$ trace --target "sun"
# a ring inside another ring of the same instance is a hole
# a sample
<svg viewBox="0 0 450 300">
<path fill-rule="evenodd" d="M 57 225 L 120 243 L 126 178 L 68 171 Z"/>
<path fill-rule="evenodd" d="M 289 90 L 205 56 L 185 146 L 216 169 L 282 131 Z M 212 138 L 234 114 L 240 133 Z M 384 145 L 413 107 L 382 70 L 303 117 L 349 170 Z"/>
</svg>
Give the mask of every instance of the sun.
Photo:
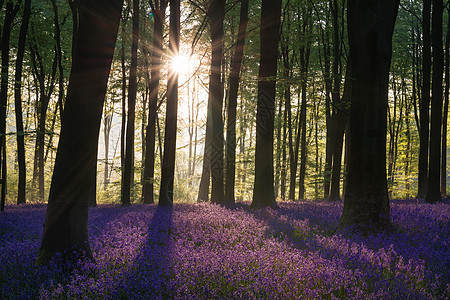
<svg viewBox="0 0 450 300">
<path fill-rule="evenodd" d="M 179 74 L 185 74 L 189 72 L 189 58 L 188 56 L 183 54 L 178 54 L 180 55 L 174 56 L 171 60 L 171 68 Z"/>
</svg>

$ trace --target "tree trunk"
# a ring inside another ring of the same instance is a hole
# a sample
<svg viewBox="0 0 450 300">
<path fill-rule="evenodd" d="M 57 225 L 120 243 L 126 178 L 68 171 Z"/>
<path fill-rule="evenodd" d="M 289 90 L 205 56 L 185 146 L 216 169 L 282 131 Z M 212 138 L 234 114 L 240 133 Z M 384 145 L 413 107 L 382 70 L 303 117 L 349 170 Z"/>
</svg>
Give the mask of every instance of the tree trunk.
<svg viewBox="0 0 450 300">
<path fill-rule="evenodd" d="M 225 0 L 212 0 L 208 11 L 211 25 L 211 36 L 212 44 L 211 63 L 210 88 L 210 95 L 209 100 L 211 101 L 212 131 L 211 164 L 211 200 L 213 203 L 224 204 L 224 184 L 223 180 L 224 172 L 224 155 L 223 124 L 222 116 L 223 102 L 223 85 L 221 75 L 223 56 L 223 23 L 225 11 Z"/>
<path fill-rule="evenodd" d="M 339 29 L 339 9 L 337 0 L 330 1 L 330 6 L 332 13 L 333 35 L 333 65 L 332 70 L 333 86 L 332 95 L 333 111 L 331 119 L 333 128 L 332 132 L 333 136 L 330 142 L 330 148 L 332 159 L 331 174 L 330 191 L 328 200 L 333 201 L 337 201 L 341 200 L 340 193 L 341 168 L 343 140 L 346 123 L 346 117 L 344 113 L 345 107 L 344 99 L 341 98 L 341 92 L 340 94 L 342 73 L 341 69 L 342 46 L 341 37 Z M 348 64 L 346 72 L 348 73 L 350 68 L 350 64 Z"/>
<path fill-rule="evenodd" d="M 0 169 L 2 169 L 2 178 L 1 176 L 2 191 L 0 196 L 1 200 L 1 210 L 3 211 L 6 198 L 6 186 L 7 182 L 6 171 L 6 157 L 4 149 L 6 146 L 6 113 L 8 94 L 9 60 L 10 46 L 10 39 L 13 22 L 20 7 L 20 1 L 14 6 L 12 1 L 7 1 L 6 6 L 5 15 L 1 39 L 1 55 L 1 69 L 0 92 Z"/>
<path fill-rule="evenodd" d="M 106 191 L 109 184 L 109 144 L 111 128 L 112 128 L 113 110 L 111 113 L 105 114 L 104 119 L 104 139 L 105 147 L 104 168 L 104 180 L 103 189 Z"/>
<path fill-rule="evenodd" d="M 137 88 L 137 54 L 139 34 L 139 0 L 133 0 L 133 15 L 132 19 L 133 29 L 133 37 L 131 49 L 131 58 L 130 73 L 128 91 L 128 109 L 127 116 L 126 137 L 125 154 L 122 189 L 122 206 L 129 206 L 131 203 L 131 191 L 134 174 L 134 142 L 135 120 L 135 111 Z"/>
<path fill-rule="evenodd" d="M 425 203 L 433 203 L 441 201 L 440 184 L 440 161 L 442 117 L 443 91 L 443 73 L 444 59 L 442 35 L 443 21 L 443 0 L 433 0 L 432 21 L 432 38 L 433 60 L 432 85 L 431 112 L 430 148 L 429 166 L 429 170 Z"/>
<path fill-rule="evenodd" d="M 383 0 L 375 3 L 361 0 L 348 0 L 348 29 L 353 82 L 352 95 L 351 118 L 350 122 L 351 138 L 347 183 L 345 194 L 344 207 L 341 219 L 341 225 L 354 225 L 363 229 L 367 229 L 386 226 L 389 221 L 389 202 L 387 190 L 386 169 L 386 136 L 389 74 L 392 51 L 392 34 L 398 10 L 399 1 Z"/>
<path fill-rule="evenodd" d="M 229 80 L 229 95 L 227 127 L 226 170 L 226 176 L 225 203 L 230 204 L 235 203 L 235 195 L 234 191 L 235 181 L 236 153 L 236 116 L 237 98 L 238 94 L 240 73 L 243 55 L 244 46 L 247 23 L 248 23 L 248 0 L 244 0 L 241 2 L 240 13 L 240 19 L 237 40 L 234 53 L 231 62 L 231 70 Z"/>
<path fill-rule="evenodd" d="M 258 78 L 258 93 L 256 123 L 255 171 L 253 198 L 251 207 L 255 208 L 267 206 L 277 207 L 274 192 L 273 144 L 274 113 L 275 107 L 276 82 L 277 68 L 278 45 L 280 34 L 279 34 L 281 14 L 281 0 L 263 0 L 262 3 L 260 36 L 260 62 Z"/>
<path fill-rule="evenodd" d="M 73 61 L 63 119 L 64 121 L 61 131 L 48 203 L 42 239 L 37 261 L 38 265 L 48 264 L 55 253 L 59 252 L 63 253 L 75 247 L 81 250 L 81 254 L 92 259 L 88 238 L 88 210 L 90 191 L 96 166 L 96 160 L 102 111 L 118 28 L 123 1 L 99 0 L 80 1 L 80 23 L 75 50 L 73 54 Z"/>
<path fill-rule="evenodd" d="M 122 92 L 122 101 L 121 106 L 122 110 L 121 129 L 121 139 L 120 143 L 121 155 L 121 186 L 125 185 L 124 184 L 124 176 L 125 154 L 126 124 L 127 115 L 126 112 L 126 96 L 127 80 L 126 76 L 125 53 L 125 46 L 126 24 L 128 17 L 130 6 L 127 4 L 127 8 L 124 12 L 121 19 L 121 36 L 122 40 L 121 47 L 121 58 Z"/>
<path fill-rule="evenodd" d="M 155 151 L 156 129 L 157 110 L 158 94 L 160 82 L 161 59 L 162 51 L 163 28 L 166 8 L 167 4 L 167 0 L 162 0 L 160 3 L 160 7 L 155 7 L 154 13 L 153 38 L 151 67 L 150 90 L 148 121 L 146 131 L 146 148 L 144 172 L 143 192 L 143 202 L 147 204 L 154 202 L 154 181 Z"/>
<path fill-rule="evenodd" d="M 162 170 L 159 200 L 159 205 L 164 206 L 171 206 L 173 203 L 173 190 L 175 163 L 176 141 L 177 117 L 178 89 L 178 74 L 173 68 L 169 68 L 167 86 L 167 97 L 166 116 L 163 159 L 161 169 Z M 180 0 L 170 0 L 170 23 L 169 36 L 170 56 L 174 57 L 179 54 L 180 34 Z"/>
<path fill-rule="evenodd" d="M 22 204 L 26 203 L 26 174 L 25 151 L 25 138 L 23 122 L 22 103 L 21 89 L 22 87 L 22 79 L 23 61 L 25 49 L 26 38 L 31 11 L 31 0 L 25 0 L 24 13 L 23 11 L 22 23 L 20 29 L 18 47 L 16 60 L 14 89 L 15 93 L 15 114 L 16 120 L 17 142 L 18 176 L 18 191 L 17 204 Z"/>
<path fill-rule="evenodd" d="M 308 39 L 312 29 L 311 21 L 309 16 L 312 12 L 310 10 L 302 9 L 302 20 L 301 27 L 303 39 L 306 41 L 303 46 L 300 47 L 300 58 L 301 80 L 301 89 L 302 101 L 300 111 L 299 125 L 301 136 L 300 157 L 299 188 L 299 200 L 304 200 L 305 188 L 306 165 L 307 161 L 306 131 L 307 96 L 307 81 L 309 64 L 311 45 Z"/>
<path fill-rule="evenodd" d="M 205 142 L 203 158 L 202 171 L 199 187 L 198 199 L 196 200 L 199 202 L 205 202 L 209 201 L 209 193 L 211 170 L 211 152 L 212 136 L 211 113 L 211 109 L 212 103 L 208 97 L 207 111 L 207 115 L 205 135 Z"/>
<path fill-rule="evenodd" d="M 420 130 L 419 134 L 420 138 L 419 163 L 418 170 L 418 189 L 417 198 L 425 198 L 427 191 L 428 161 L 429 133 L 429 118 L 430 96 L 431 66 L 431 45 L 430 22 L 431 0 L 424 0 L 423 3 L 422 28 L 423 32 L 423 44 L 422 48 L 423 53 L 422 72 L 423 76 L 422 91 L 422 96 L 420 104 Z"/>
<path fill-rule="evenodd" d="M 443 198 L 447 196 L 446 188 L 447 182 L 447 123 L 448 115 L 449 99 L 450 77 L 450 65 L 449 67 L 450 59 L 450 53 L 449 55 L 450 47 L 450 9 L 447 9 L 448 16 L 447 25 L 447 30 L 445 44 L 445 79 L 444 102 L 444 110 L 443 115 L 442 126 L 441 165 L 441 194 Z"/>
</svg>

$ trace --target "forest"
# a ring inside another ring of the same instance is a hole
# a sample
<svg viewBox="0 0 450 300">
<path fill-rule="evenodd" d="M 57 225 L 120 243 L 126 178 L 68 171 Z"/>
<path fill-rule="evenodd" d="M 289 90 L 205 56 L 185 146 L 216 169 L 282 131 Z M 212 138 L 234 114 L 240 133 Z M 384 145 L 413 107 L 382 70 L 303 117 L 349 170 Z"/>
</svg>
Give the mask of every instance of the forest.
<svg viewBox="0 0 450 300">
<path fill-rule="evenodd" d="M 446 196 L 450 178 L 447 148 L 450 77 L 450 1 L 429 0 L 0 0 L 0 299 L 64 299 L 68 298 L 151 299 L 444 299 L 450 298 L 450 201 Z"/>
</svg>

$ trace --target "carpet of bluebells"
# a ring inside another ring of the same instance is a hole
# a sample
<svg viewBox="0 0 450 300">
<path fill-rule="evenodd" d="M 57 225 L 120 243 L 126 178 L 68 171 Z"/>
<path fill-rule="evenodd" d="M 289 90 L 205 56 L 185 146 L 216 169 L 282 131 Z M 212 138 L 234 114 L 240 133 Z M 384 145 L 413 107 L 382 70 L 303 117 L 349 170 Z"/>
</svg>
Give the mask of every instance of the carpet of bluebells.
<svg viewBox="0 0 450 300">
<path fill-rule="evenodd" d="M 443 203 L 431 205 L 407 200 L 391 202 L 391 217 L 393 228 L 390 232 L 362 235 L 337 228 L 343 203 L 313 202 L 280 202 L 280 209 L 250 209 L 248 203 L 240 203 L 231 209 L 211 204 L 175 204 L 173 208 L 161 208 L 155 205 L 136 205 L 125 207 L 108 205 L 90 209 L 89 222 L 90 242 L 95 262 L 73 259 L 68 262 L 58 257 L 47 267 L 35 267 L 46 207 L 42 205 L 8 206 L 0 216 L 0 299 L 52 299 L 56 298 L 111 299 L 256 299 L 450 299 L 450 204 Z"/>
</svg>

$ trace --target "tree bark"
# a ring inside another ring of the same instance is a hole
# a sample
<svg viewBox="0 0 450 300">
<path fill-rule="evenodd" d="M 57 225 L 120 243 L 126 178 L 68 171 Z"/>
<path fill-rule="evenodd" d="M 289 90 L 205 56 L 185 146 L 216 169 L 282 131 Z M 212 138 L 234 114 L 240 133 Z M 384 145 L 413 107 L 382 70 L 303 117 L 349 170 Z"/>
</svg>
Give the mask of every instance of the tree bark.
<svg viewBox="0 0 450 300">
<path fill-rule="evenodd" d="M 25 150 L 25 138 L 23 122 L 22 98 L 21 94 L 22 82 L 23 61 L 25 49 L 26 38 L 31 11 L 31 0 L 25 0 L 22 22 L 20 29 L 18 47 L 16 60 L 14 89 L 15 95 L 15 114 L 16 120 L 17 142 L 18 176 L 18 189 L 17 204 L 22 204 L 26 203 L 26 173 Z"/>
<path fill-rule="evenodd" d="M 154 176 L 155 154 L 156 126 L 157 107 L 159 86 L 160 84 L 160 74 L 162 62 L 161 60 L 162 52 L 163 29 L 167 0 L 161 0 L 159 8 L 157 5 L 153 12 L 154 18 L 152 56 L 151 64 L 150 93 L 149 104 L 148 121 L 146 131 L 146 148 L 144 172 L 143 193 L 143 202 L 148 204 L 154 202 L 154 184 L 155 180 Z"/>
<path fill-rule="evenodd" d="M 176 141 L 177 117 L 178 89 L 178 74 L 173 68 L 169 68 L 167 84 L 167 95 L 166 118 L 164 144 L 164 152 L 162 164 L 162 170 L 160 190 L 159 201 L 159 206 L 169 206 L 173 205 L 173 190 L 175 163 Z M 180 0 L 170 0 L 170 18 L 169 41 L 170 55 L 174 57 L 179 54 L 180 34 Z"/>
<path fill-rule="evenodd" d="M 139 0 L 133 0 L 133 11 L 132 24 L 133 37 L 131 49 L 131 59 L 128 92 L 128 109 L 127 116 L 126 137 L 125 154 L 122 189 L 122 206 L 128 206 L 131 204 L 131 191 L 134 174 L 134 168 L 133 164 L 134 160 L 134 142 L 135 120 L 135 110 L 137 90 L 137 54 L 139 35 Z"/>
<path fill-rule="evenodd" d="M 419 133 L 420 139 L 418 176 L 418 187 L 417 198 L 425 198 L 427 190 L 429 140 L 429 118 L 430 96 L 431 68 L 431 43 L 430 24 L 431 0 L 424 0 L 423 3 L 422 28 L 423 34 L 423 43 L 422 50 L 423 54 L 422 71 L 423 82 L 422 83 L 422 94 L 421 101 L 419 104 L 420 108 L 420 131 Z"/>
<path fill-rule="evenodd" d="M 388 0 L 376 1 L 348 0 L 348 30 L 353 81 L 351 114 L 350 127 L 351 133 L 349 165 L 343 212 L 341 218 L 341 225 L 354 225 L 362 229 L 368 229 L 382 227 L 389 223 L 389 204 L 386 175 L 386 142 L 389 72 L 392 53 L 392 38 L 394 25 L 398 10 L 399 0 L 394 1 Z"/>
<path fill-rule="evenodd" d="M 10 38 L 14 19 L 20 7 L 20 1 L 15 6 L 12 1 L 7 1 L 6 6 L 5 15 L 1 39 L 1 55 L 2 53 L 1 63 L 0 98 L 0 168 L 2 171 L 2 175 L 1 179 L 2 189 L 0 197 L 1 206 L 0 210 L 3 211 L 6 199 L 6 187 L 7 183 L 6 168 L 6 155 L 4 149 L 6 146 L 6 113 L 8 94 L 9 61 L 10 45 Z"/>
<path fill-rule="evenodd" d="M 226 169 L 226 176 L 225 203 L 230 204 L 235 203 L 235 195 L 234 191 L 235 181 L 236 153 L 236 113 L 239 84 L 240 73 L 243 55 L 244 46 L 247 23 L 248 23 L 248 0 L 241 1 L 239 26 L 237 40 L 234 53 L 231 60 L 231 68 L 229 80 L 229 98 L 227 116 L 228 116 L 227 123 L 227 128 Z"/>
<path fill-rule="evenodd" d="M 222 113 L 223 107 L 223 87 L 221 69 L 222 71 L 223 51 L 223 23 L 225 12 L 225 0 L 212 0 L 208 12 L 211 25 L 211 36 L 212 44 L 210 86 L 210 95 L 209 100 L 211 101 L 212 133 L 211 162 L 211 202 L 225 205 L 224 196 L 224 150 L 223 127 Z"/>
<path fill-rule="evenodd" d="M 435 203 L 442 200 L 440 190 L 440 161 L 442 117 L 443 91 L 443 87 L 442 83 L 443 79 L 443 73 L 444 59 L 442 35 L 443 21 L 443 0 L 433 0 L 432 21 L 432 48 L 433 60 L 432 83 L 431 114 L 430 146 L 429 169 L 426 195 L 425 200 L 426 203 Z"/>
<path fill-rule="evenodd" d="M 253 197 L 251 207 L 255 208 L 267 206 L 277 207 L 274 192 L 273 144 L 274 113 L 275 107 L 276 82 L 278 49 L 280 23 L 281 15 L 281 0 L 263 0 L 262 4 L 260 38 L 260 62 L 258 78 L 258 93 L 256 123 L 255 171 Z"/>
<path fill-rule="evenodd" d="M 103 104 L 116 40 L 123 0 L 86 0 L 80 2 L 80 17 L 79 30 L 75 50 L 73 54 L 73 67 L 71 72 L 61 131 L 48 203 L 42 239 L 37 261 L 38 266 L 48 264 L 55 253 L 69 251 L 74 247 L 80 250 L 80 254 L 93 258 L 88 241 L 88 212 L 89 198 L 93 175 L 96 169 L 96 159 Z"/>
<path fill-rule="evenodd" d="M 447 182 L 447 125 L 449 102 L 450 76 L 450 65 L 449 67 L 450 59 L 450 10 L 448 7 L 447 12 L 448 14 L 446 39 L 445 42 L 445 71 L 444 69 L 445 77 L 444 104 L 444 108 L 442 124 L 442 128 L 441 163 L 441 193 L 442 197 L 447 197 L 447 188 L 446 190 Z"/>
</svg>

